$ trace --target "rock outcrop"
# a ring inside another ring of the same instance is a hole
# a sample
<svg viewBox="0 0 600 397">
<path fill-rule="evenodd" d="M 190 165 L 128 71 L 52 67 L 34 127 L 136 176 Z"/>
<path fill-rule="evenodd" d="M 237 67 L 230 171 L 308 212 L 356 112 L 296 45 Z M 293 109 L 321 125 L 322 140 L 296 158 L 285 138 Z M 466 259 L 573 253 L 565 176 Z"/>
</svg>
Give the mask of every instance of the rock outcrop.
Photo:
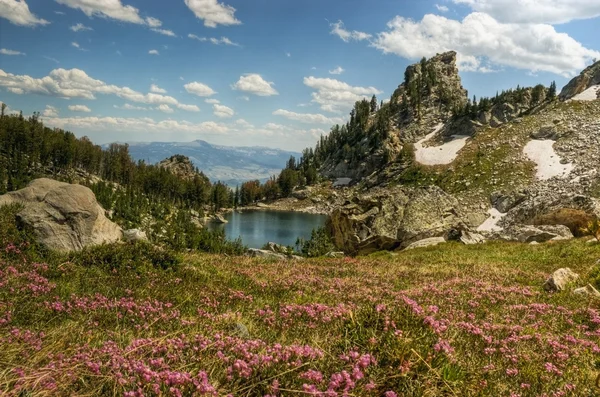
<svg viewBox="0 0 600 397">
<path fill-rule="evenodd" d="M 376 188 L 367 193 L 358 196 L 333 212 L 327 222 L 327 227 L 337 248 L 349 254 L 364 254 L 378 250 L 388 250 L 406 247 L 416 241 L 432 237 L 443 237 L 451 228 L 464 229 L 465 224 L 459 210 L 459 205 L 456 199 L 435 186 L 420 188 L 395 187 L 386 189 Z"/>
<path fill-rule="evenodd" d="M 581 72 L 581 74 L 570 81 L 562 90 L 559 96 L 561 100 L 565 100 L 570 99 L 592 87 L 600 84 L 600 61 L 598 61 Z"/>
<path fill-rule="evenodd" d="M 198 173 L 192 162 L 188 157 L 180 155 L 175 155 L 160 162 L 158 165 L 160 167 L 168 170 L 175 175 L 183 179 L 188 180 L 193 180 Z"/>
<path fill-rule="evenodd" d="M 579 275 L 571 270 L 570 268 L 562 268 L 555 271 L 545 283 L 543 287 L 546 291 L 553 292 L 564 291 L 571 285 L 575 284 L 579 279 Z"/>
<path fill-rule="evenodd" d="M 99 244 L 116 242 L 122 238 L 123 233 L 120 227 L 107 218 L 104 210 L 98 203 L 93 192 L 86 187 L 43 178 L 32 181 L 26 188 L 0 196 L 0 205 L 19 204 L 24 207 L 18 214 L 18 219 L 22 226 L 32 230 L 38 242 L 50 249 L 64 252 L 81 250 L 85 247 Z"/>
</svg>

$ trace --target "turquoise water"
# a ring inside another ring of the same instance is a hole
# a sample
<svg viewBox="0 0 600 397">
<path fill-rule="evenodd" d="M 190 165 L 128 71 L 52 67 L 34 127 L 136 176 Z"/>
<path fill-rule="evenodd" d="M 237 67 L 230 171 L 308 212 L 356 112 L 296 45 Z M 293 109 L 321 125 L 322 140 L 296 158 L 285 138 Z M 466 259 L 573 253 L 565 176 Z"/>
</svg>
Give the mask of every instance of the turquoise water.
<svg viewBox="0 0 600 397">
<path fill-rule="evenodd" d="M 259 211 L 245 211 L 241 213 L 235 212 L 227 214 L 223 217 L 230 223 L 224 224 L 211 224 L 210 227 L 214 229 L 220 228 L 224 228 L 226 235 L 229 239 L 235 239 L 241 237 L 243 243 L 250 248 L 261 248 L 268 242 L 274 242 L 286 246 L 294 246 L 299 237 L 309 239 L 313 229 L 318 228 L 324 225 L 327 217 L 324 215 L 318 215 L 295 212 L 269 211 L 257 210 Z"/>
</svg>

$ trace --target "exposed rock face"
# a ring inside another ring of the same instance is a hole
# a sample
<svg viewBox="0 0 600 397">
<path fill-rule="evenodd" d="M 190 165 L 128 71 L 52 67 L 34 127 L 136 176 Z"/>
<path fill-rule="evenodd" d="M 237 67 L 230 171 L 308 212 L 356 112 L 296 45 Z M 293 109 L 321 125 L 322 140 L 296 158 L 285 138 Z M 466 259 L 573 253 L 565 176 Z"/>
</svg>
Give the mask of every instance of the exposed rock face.
<svg viewBox="0 0 600 397">
<path fill-rule="evenodd" d="M 569 99 L 583 92 L 589 88 L 596 85 L 600 85 L 600 61 L 599 61 L 585 69 L 581 74 L 570 81 L 562 90 L 559 97 L 563 100 Z"/>
<path fill-rule="evenodd" d="M 600 297 L 600 292 L 590 284 L 588 284 L 584 287 L 578 288 L 574 290 L 573 289 L 573 294 L 583 296 L 588 296 L 598 298 Z"/>
<path fill-rule="evenodd" d="M 148 241 L 148 239 L 147 234 L 143 231 L 139 229 L 131 229 L 129 230 L 123 231 L 123 239 L 128 242 Z"/>
<path fill-rule="evenodd" d="M 573 235 L 567 226 L 560 225 L 551 225 L 535 226 L 517 225 L 508 230 L 510 238 L 525 243 L 535 242 L 540 243 L 551 241 L 564 240 L 573 238 Z"/>
<path fill-rule="evenodd" d="M 555 271 L 551 276 L 545 283 L 543 288 L 547 291 L 561 291 L 566 290 L 568 286 L 574 283 L 579 280 L 579 275 L 571 270 L 570 268 L 562 268 Z"/>
<path fill-rule="evenodd" d="M 19 220 L 24 226 L 31 229 L 39 242 L 48 248 L 59 251 L 73 251 L 80 250 L 87 246 L 116 242 L 121 239 L 123 233 L 120 227 L 106 218 L 104 209 L 99 205 L 92 191 L 84 186 L 65 183 L 43 178 L 32 181 L 26 188 L 0 196 L 0 206 L 15 203 L 21 204 L 25 207 L 18 214 Z"/>
<path fill-rule="evenodd" d="M 158 163 L 158 166 L 167 170 L 183 179 L 188 180 L 192 180 L 198 173 L 196 169 L 191 161 L 188 157 L 180 155 L 175 155 Z"/>
<path fill-rule="evenodd" d="M 378 250 L 387 250 L 405 247 L 416 241 L 431 237 L 440 237 L 445 235 L 447 231 L 453 228 L 464 229 L 464 224 L 458 210 L 459 206 L 457 200 L 437 187 L 433 186 L 424 188 L 409 188 L 397 187 L 386 189 L 376 188 L 365 194 L 357 196 L 350 202 L 334 211 L 328 220 L 327 227 L 337 248 L 347 253 L 354 254 L 364 254 Z"/>
</svg>

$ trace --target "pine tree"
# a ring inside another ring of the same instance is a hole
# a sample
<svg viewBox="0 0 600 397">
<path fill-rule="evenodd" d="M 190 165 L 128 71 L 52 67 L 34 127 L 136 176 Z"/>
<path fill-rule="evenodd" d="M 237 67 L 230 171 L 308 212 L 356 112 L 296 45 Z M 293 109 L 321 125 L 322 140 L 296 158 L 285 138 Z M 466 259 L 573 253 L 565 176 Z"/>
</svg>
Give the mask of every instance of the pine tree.
<svg viewBox="0 0 600 397">
<path fill-rule="evenodd" d="M 550 86 L 548 93 L 548 97 L 552 100 L 556 98 L 557 92 L 556 82 L 554 81 L 553 81 Z"/>
<path fill-rule="evenodd" d="M 370 111 L 371 113 L 375 113 L 377 110 L 377 99 L 375 95 L 373 95 L 370 104 Z"/>
</svg>

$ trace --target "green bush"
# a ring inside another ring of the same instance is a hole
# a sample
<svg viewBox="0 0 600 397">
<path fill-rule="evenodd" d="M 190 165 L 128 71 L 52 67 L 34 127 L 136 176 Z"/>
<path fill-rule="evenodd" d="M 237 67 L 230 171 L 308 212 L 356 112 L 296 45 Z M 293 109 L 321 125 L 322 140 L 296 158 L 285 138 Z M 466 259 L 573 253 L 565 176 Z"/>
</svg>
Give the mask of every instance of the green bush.
<svg viewBox="0 0 600 397">
<path fill-rule="evenodd" d="M 298 239 L 296 243 L 298 247 L 302 254 L 308 257 L 317 257 L 325 255 L 330 252 L 335 250 L 334 246 L 329 235 L 324 227 L 322 227 L 317 229 L 313 229 L 311 236 L 309 240 Z"/>
<path fill-rule="evenodd" d="M 90 247 L 78 252 L 69 254 L 69 260 L 75 264 L 88 267 L 92 266 L 110 270 L 115 269 L 122 269 L 137 270 L 141 271 L 151 269 L 161 269 L 165 270 L 174 268 L 181 263 L 180 259 L 176 253 L 170 250 L 161 248 L 145 242 L 138 242 L 134 243 L 122 243 L 108 244 Z"/>
</svg>

